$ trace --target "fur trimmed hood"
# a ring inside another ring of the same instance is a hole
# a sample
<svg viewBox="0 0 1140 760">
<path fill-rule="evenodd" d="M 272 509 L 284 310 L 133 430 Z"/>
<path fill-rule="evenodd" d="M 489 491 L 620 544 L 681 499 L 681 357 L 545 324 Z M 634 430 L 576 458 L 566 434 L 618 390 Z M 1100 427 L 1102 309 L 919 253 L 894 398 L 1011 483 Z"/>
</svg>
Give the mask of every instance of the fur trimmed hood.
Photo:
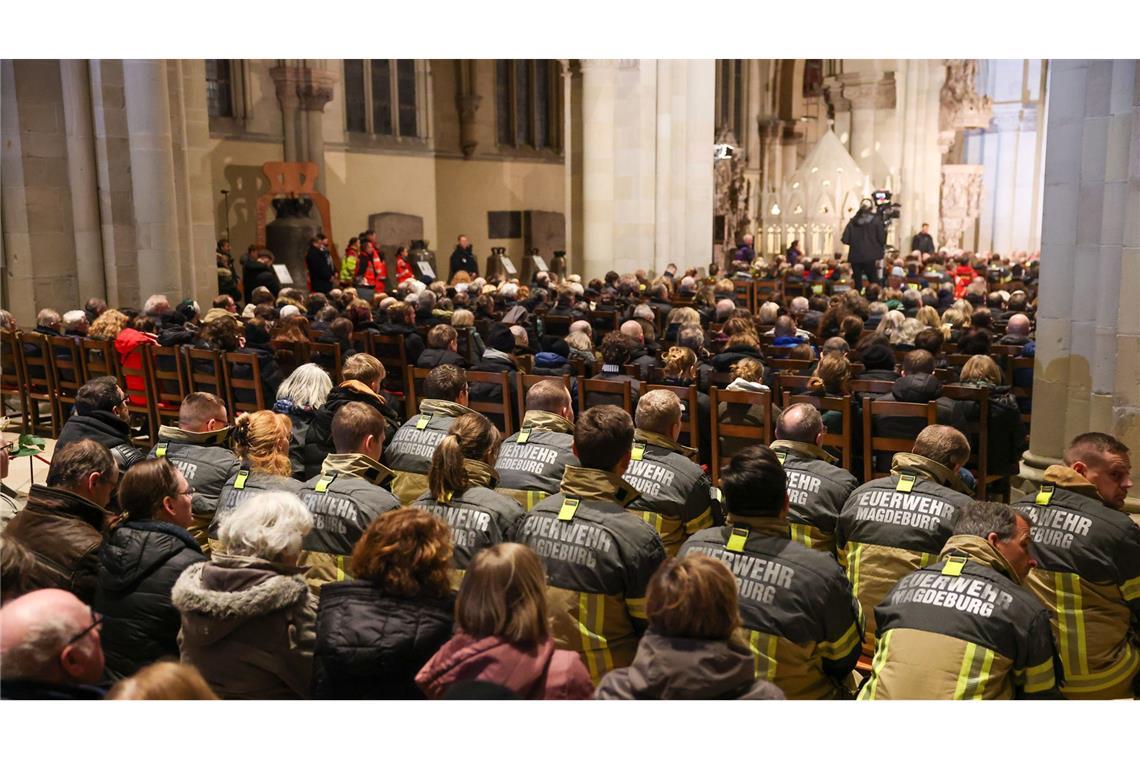
<svg viewBox="0 0 1140 760">
<path fill-rule="evenodd" d="M 221 639 L 251 619 L 306 605 L 309 601 L 309 591 L 303 576 L 303 568 L 290 568 L 259 560 L 216 554 L 212 561 L 192 565 L 182 573 L 172 590 L 172 604 L 182 613 L 184 628 L 194 628 L 201 639 Z"/>
</svg>

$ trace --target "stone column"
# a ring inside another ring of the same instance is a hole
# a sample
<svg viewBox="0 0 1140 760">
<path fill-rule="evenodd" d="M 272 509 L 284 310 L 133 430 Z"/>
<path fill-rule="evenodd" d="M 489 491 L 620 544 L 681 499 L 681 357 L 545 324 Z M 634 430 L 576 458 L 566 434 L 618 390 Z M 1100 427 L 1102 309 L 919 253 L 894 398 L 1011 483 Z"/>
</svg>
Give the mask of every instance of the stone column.
<svg viewBox="0 0 1140 760">
<path fill-rule="evenodd" d="M 583 147 L 583 210 L 584 278 L 600 276 L 614 265 L 614 120 L 616 109 L 616 86 L 617 60 L 582 60 L 583 92 L 582 97 Z"/>
<path fill-rule="evenodd" d="M 1133 480 L 1140 479 L 1140 317 L 1136 296 L 1140 288 L 1140 65 L 1136 60 L 1053 60 L 1050 71 L 1040 289 L 1030 448 L 1023 460 L 1021 473 L 1034 488 L 1046 466 L 1057 462 L 1069 440 L 1082 432 L 1101 431 L 1118 437 L 1133 450 Z M 1128 502 L 1132 509 L 1140 509 L 1140 493 L 1135 487 Z"/>
<path fill-rule="evenodd" d="M 336 74 L 321 67 L 324 63 L 315 61 L 287 61 L 271 70 L 270 74 L 276 86 L 276 94 L 281 105 L 284 139 L 284 161 L 314 162 L 320 171 L 316 181 L 316 190 L 325 193 L 325 171 L 323 117 L 323 109 L 333 96 L 333 87 L 337 80 Z"/>
<path fill-rule="evenodd" d="M 81 299 L 96 297 L 106 298 L 107 294 L 100 223 L 96 160 L 92 119 L 92 101 L 89 83 L 88 61 L 82 60 L 61 60 L 60 65 L 67 146 L 68 172 L 72 211 L 72 227 L 76 265 L 76 274 L 81 287 Z"/>
<path fill-rule="evenodd" d="M 1020 103 L 1009 106 L 995 106 L 991 128 L 996 134 L 996 146 L 998 158 L 992 191 L 994 200 L 994 211 L 991 250 L 1008 255 L 1013 249 L 1014 213 L 1017 196 L 1018 153 L 1019 129 L 1021 124 Z M 974 241 L 967 240 L 965 245 L 972 250 L 975 246 Z"/>
</svg>

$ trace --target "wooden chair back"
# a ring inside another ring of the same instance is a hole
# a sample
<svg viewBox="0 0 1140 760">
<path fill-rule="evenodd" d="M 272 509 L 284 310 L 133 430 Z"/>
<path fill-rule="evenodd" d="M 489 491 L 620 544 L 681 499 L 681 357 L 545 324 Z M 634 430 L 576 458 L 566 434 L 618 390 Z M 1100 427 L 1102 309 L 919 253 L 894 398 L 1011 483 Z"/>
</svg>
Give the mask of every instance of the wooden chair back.
<svg viewBox="0 0 1140 760">
<path fill-rule="evenodd" d="M 409 365 L 405 348 L 405 339 L 398 335 L 371 334 L 371 353 L 384 365 L 387 374 L 384 383 L 384 387 L 391 392 L 402 395 L 406 392 L 405 383 L 406 369 Z"/>
<path fill-rule="evenodd" d="M 935 401 L 924 403 L 914 403 L 876 400 L 872 398 L 865 398 L 863 402 L 863 421 L 864 483 L 889 474 L 878 470 L 876 464 L 877 454 L 892 454 L 900 452 L 910 452 L 914 445 L 914 439 L 879 436 L 874 434 L 874 414 L 884 415 L 882 416 L 917 418 L 925 419 L 927 425 L 937 424 L 937 405 Z"/>
<path fill-rule="evenodd" d="M 616 402 L 620 398 L 620 406 L 626 410 L 632 417 L 634 413 L 632 402 L 631 381 L 627 380 L 618 381 L 601 379 L 581 378 L 578 382 L 578 409 L 580 414 L 592 406 L 603 404 L 619 405 Z"/>
<path fill-rule="evenodd" d="M 545 315 L 542 319 L 544 334 L 552 336 L 564 337 L 569 334 L 569 329 L 572 319 L 570 316 L 558 315 Z"/>
<path fill-rule="evenodd" d="M 734 300 L 738 307 L 747 309 L 751 313 L 755 313 L 754 302 L 754 283 L 750 281 L 743 281 L 733 280 L 734 296 Z"/>
<path fill-rule="evenodd" d="M 147 373 L 147 386 L 155 403 L 156 423 L 160 425 L 168 422 L 177 425 L 181 403 L 189 391 L 183 364 L 183 353 L 175 346 L 165 347 L 157 345 L 149 345 L 143 363 Z"/>
<path fill-rule="evenodd" d="M 979 500 L 987 500 L 987 494 L 993 491 L 993 484 L 1005 481 L 1001 476 L 990 475 L 988 469 L 989 411 L 989 393 L 988 389 L 951 384 L 942 387 L 942 396 L 950 399 L 971 401 L 979 405 L 979 415 L 977 420 L 965 420 L 958 423 L 957 429 L 968 437 L 970 444 L 970 457 L 966 465 L 976 477 L 975 493 Z M 1008 501 L 1008 493 L 999 493 L 1003 500 Z"/>
<path fill-rule="evenodd" d="M 39 403 L 46 403 L 50 409 L 50 417 L 49 428 L 51 437 L 57 437 L 62 424 L 55 401 L 55 390 L 51 364 L 52 358 L 46 335 L 34 332 L 19 332 L 18 337 L 20 345 L 19 357 L 24 384 L 24 396 L 27 401 L 30 415 L 31 430 L 34 434 L 41 425 Z"/>
<path fill-rule="evenodd" d="M 339 385 L 341 381 L 342 355 L 340 343 L 332 343 L 315 341 L 308 345 L 309 360 L 326 370 L 333 382 L 334 386 Z"/>
<path fill-rule="evenodd" d="M 236 418 L 239 413 L 259 411 L 267 408 L 261 378 L 260 362 L 257 355 L 234 352 L 226 352 L 221 357 L 227 400 L 231 415 Z"/>
<path fill-rule="evenodd" d="M 63 336 L 50 336 L 47 340 L 52 355 L 50 363 L 55 394 L 56 415 L 62 424 L 68 417 L 75 404 L 75 395 L 86 381 L 82 356 L 77 340 L 73 337 Z"/>
<path fill-rule="evenodd" d="M 808 395 L 796 395 L 784 390 L 782 397 L 784 410 L 796 403 L 808 403 L 823 412 L 833 411 L 842 414 L 841 430 L 838 434 L 825 430 L 820 444 L 825 448 L 838 450 L 842 467 L 848 471 L 852 468 L 854 448 L 852 398 L 849 394 L 841 397 Z"/>
<path fill-rule="evenodd" d="M 867 395 L 882 395 L 891 392 L 895 381 L 887 380 L 863 379 L 856 378 L 850 381 L 850 388 L 852 392 Z"/>
<path fill-rule="evenodd" d="M 198 349 L 187 346 L 183 348 L 188 388 L 190 392 L 210 392 L 229 403 L 224 371 L 222 365 L 222 356 L 220 352 L 210 349 Z M 231 407 L 230 412 L 231 419 L 235 415 Z"/>
<path fill-rule="evenodd" d="M 710 388 L 710 424 L 712 481 L 714 485 L 718 485 L 722 468 L 730 458 L 724 452 L 726 447 L 722 439 L 746 440 L 748 445 L 759 443 L 769 444 L 772 439 L 772 418 L 771 393 L 767 391 L 727 391 L 714 386 Z M 763 425 L 741 424 L 721 421 L 720 403 L 760 408 Z"/>
<path fill-rule="evenodd" d="M 4 398 L 16 397 L 19 401 L 21 420 L 21 432 L 29 432 L 29 412 L 28 403 L 25 393 L 25 382 L 23 376 L 23 365 L 20 360 L 21 348 L 18 337 L 19 333 L 14 330 L 0 329 L 0 405 Z"/>
<path fill-rule="evenodd" d="M 469 387 L 477 383 L 498 385 L 501 391 L 500 401 L 481 401 L 470 398 L 468 406 L 473 410 L 484 414 L 497 426 L 504 436 L 508 436 L 514 433 L 516 429 L 513 423 L 514 416 L 512 412 L 512 398 L 508 371 L 488 372 L 468 370 L 466 374 Z"/>
</svg>

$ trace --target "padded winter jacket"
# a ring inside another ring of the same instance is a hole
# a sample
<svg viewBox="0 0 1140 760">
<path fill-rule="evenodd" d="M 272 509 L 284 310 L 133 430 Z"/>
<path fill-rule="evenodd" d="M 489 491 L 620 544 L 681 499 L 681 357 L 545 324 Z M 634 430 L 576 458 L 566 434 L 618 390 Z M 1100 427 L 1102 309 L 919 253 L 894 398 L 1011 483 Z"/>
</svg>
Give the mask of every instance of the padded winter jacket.
<svg viewBox="0 0 1140 760">
<path fill-rule="evenodd" d="M 593 693 L 593 684 L 577 652 L 557 648 L 550 638 L 532 647 L 524 648 L 496 636 L 477 639 L 460 631 L 442 647 L 424 666 L 416 677 L 416 683 L 429 698 L 442 698 L 453 684 L 471 681 L 484 681 L 502 686 L 522 698 L 535 699 L 589 699 Z"/>
<path fill-rule="evenodd" d="M 401 414 L 386 394 L 378 394 L 359 380 L 346 380 L 330 392 L 324 404 L 313 413 L 305 434 L 303 450 L 304 474 L 303 480 L 308 480 L 320 474 L 322 465 L 328 455 L 336 453 L 332 440 L 332 421 L 337 411 L 346 404 L 352 402 L 364 403 L 379 412 L 385 419 L 385 440 L 392 442 L 402 421 Z"/>
</svg>

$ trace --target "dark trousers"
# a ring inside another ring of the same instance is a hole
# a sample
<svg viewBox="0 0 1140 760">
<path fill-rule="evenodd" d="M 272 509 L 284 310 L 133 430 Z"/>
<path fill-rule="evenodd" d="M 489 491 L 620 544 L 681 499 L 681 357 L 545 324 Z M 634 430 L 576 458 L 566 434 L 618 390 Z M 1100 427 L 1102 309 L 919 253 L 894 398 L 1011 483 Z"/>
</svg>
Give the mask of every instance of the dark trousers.
<svg viewBox="0 0 1140 760">
<path fill-rule="evenodd" d="M 870 284 L 880 284 L 878 274 L 877 261 L 861 263 L 851 263 L 853 277 L 858 290 L 862 287 L 862 275 L 866 276 Z"/>
</svg>

